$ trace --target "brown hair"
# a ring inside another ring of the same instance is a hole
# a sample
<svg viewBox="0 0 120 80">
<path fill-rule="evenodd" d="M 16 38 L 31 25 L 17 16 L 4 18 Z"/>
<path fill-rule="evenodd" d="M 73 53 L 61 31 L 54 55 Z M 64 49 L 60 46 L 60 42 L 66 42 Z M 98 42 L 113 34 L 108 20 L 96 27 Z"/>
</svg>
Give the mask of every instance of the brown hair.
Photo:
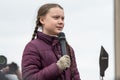
<svg viewBox="0 0 120 80">
<path fill-rule="evenodd" d="M 34 32 L 32 36 L 32 40 L 34 40 L 35 37 L 38 29 L 41 25 L 42 28 L 42 25 L 40 21 L 39 21 L 41 16 L 45 16 L 51 8 L 58 7 L 62 9 L 63 9 L 59 4 L 53 3 L 49 3 L 42 5 L 39 9 L 37 15 L 36 26 Z"/>
</svg>

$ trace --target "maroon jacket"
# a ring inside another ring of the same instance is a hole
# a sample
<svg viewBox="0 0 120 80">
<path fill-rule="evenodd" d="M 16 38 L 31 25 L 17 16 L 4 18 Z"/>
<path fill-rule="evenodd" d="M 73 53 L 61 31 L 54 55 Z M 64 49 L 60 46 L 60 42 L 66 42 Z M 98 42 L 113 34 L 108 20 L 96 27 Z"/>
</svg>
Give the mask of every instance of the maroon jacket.
<svg viewBox="0 0 120 80">
<path fill-rule="evenodd" d="M 38 32 L 37 35 L 37 39 L 33 40 L 27 44 L 24 50 L 22 60 L 22 72 L 23 80 L 72 80 L 71 77 L 72 77 L 71 74 L 71 68 L 66 69 L 68 70 L 62 71 L 64 72 L 59 71 L 58 66 L 57 67 L 56 63 L 61 56 L 60 44 L 58 38 L 56 37 L 46 35 L 41 32 Z M 73 59 L 74 63 L 74 67 L 72 67 L 74 74 L 74 80 L 80 80 L 80 78 L 78 70 L 76 64 L 75 58 L 73 55 L 74 61 Z"/>
</svg>

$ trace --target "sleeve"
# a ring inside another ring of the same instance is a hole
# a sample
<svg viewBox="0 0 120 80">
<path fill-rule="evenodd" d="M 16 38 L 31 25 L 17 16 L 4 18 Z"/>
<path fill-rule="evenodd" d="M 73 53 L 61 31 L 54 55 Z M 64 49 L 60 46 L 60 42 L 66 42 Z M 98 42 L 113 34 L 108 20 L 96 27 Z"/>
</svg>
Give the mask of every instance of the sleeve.
<svg viewBox="0 0 120 80">
<path fill-rule="evenodd" d="M 71 47 L 71 51 L 72 63 L 72 74 L 74 78 L 74 80 L 81 80 L 80 77 L 80 75 L 77 67 L 76 60 L 74 52 L 74 51 Z"/>
<path fill-rule="evenodd" d="M 22 60 L 22 74 L 23 80 L 47 80 L 57 77 L 60 73 L 58 68 L 56 64 L 57 63 L 52 63 L 52 64 L 44 68 L 42 68 L 41 59 L 39 54 L 40 54 L 37 49 L 35 45 L 31 43 L 28 43 L 25 48 L 23 53 Z"/>
</svg>

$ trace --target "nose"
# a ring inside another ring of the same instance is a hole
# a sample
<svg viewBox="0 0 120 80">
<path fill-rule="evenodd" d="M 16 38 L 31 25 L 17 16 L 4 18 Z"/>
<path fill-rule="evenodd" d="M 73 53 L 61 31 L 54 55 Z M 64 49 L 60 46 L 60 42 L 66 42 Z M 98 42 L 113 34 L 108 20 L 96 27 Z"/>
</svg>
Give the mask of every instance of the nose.
<svg viewBox="0 0 120 80">
<path fill-rule="evenodd" d="M 60 23 L 58 24 L 64 24 L 64 21 L 61 17 L 58 22 Z"/>
</svg>

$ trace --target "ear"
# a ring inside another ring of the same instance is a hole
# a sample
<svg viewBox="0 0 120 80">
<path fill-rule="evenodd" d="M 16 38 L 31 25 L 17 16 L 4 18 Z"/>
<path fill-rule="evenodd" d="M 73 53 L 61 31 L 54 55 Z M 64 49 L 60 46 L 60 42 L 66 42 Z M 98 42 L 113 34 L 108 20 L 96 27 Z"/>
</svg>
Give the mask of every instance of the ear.
<svg viewBox="0 0 120 80">
<path fill-rule="evenodd" d="M 44 24 L 45 22 L 45 17 L 41 16 L 39 20 L 41 24 Z"/>
</svg>

